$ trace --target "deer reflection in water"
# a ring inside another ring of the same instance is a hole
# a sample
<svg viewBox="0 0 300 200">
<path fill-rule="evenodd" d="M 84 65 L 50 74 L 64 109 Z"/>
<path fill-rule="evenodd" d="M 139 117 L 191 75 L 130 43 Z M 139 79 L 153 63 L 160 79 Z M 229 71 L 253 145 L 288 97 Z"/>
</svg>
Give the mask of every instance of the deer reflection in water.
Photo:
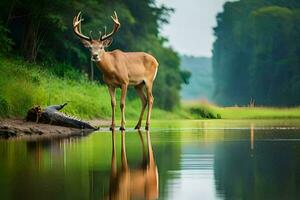
<svg viewBox="0 0 300 200">
<path fill-rule="evenodd" d="M 127 199 L 158 199 L 158 172 L 153 153 L 150 135 L 149 131 L 146 132 L 147 144 L 148 156 L 146 155 L 144 139 L 142 134 L 139 130 L 138 132 L 142 144 L 143 152 L 142 164 L 138 167 L 133 169 L 129 167 L 126 154 L 125 133 L 126 132 L 122 131 L 121 141 L 121 167 L 119 170 L 117 167 L 116 156 L 115 133 L 116 132 L 112 131 L 112 158 L 111 163 L 110 186 L 108 199 L 124 200 Z"/>
</svg>

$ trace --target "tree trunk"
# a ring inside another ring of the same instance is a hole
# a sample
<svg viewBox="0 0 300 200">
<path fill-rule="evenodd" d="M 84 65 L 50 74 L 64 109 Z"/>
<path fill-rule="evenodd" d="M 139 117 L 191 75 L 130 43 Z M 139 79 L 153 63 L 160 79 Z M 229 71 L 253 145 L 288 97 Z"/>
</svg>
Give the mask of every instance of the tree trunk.
<svg viewBox="0 0 300 200">
<path fill-rule="evenodd" d="M 40 29 L 40 20 L 36 20 L 36 22 L 35 24 L 33 19 L 29 17 L 31 15 L 28 15 L 27 24 L 27 29 L 25 30 L 25 34 L 22 46 L 22 51 L 24 56 L 26 60 L 33 62 L 35 62 L 37 57 L 39 48 L 42 43 L 43 39 Z"/>
</svg>

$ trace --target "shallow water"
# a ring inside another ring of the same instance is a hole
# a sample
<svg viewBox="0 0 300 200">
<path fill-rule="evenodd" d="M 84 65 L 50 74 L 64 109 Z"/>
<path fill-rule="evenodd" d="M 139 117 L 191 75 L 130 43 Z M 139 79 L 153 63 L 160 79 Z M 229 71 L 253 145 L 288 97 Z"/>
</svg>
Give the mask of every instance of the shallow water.
<svg viewBox="0 0 300 200">
<path fill-rule="evenodd" d="M 45 140 L 41 141 L 0 141 L 0 199 L 136 199 L 152 198 L 167 199 L 300 199 L 300 120 L 273 120 L 231 121 L 227 120 L 191 121 L 182 121 L 155 121 L 150 134 L 144 131 L 140 134 L 136 131 L 129 129 L 125 134 L 117 131 L 113 134 L 107 131 L 97 132 L 85 137 L 77 138 Z"/>
</svg>

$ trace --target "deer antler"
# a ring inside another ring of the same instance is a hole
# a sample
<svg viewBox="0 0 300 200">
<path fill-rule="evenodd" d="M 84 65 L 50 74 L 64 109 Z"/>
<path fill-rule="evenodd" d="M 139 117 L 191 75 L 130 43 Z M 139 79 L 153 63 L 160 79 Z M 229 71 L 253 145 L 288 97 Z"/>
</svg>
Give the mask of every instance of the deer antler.
<svg viewBox="0 0 300 200">
<path fill-rule="evenodd" d="M 118 17 L 116 12 L 115 10 L 113 16 L 111 16 L 111 17 L 114 22 L 114 27 L 112 31 L 112 32 L 107 35 L 106 36 L 106 32 L 105 30 L 105 35 L 101 36 L 103 35 L 100 35 L 100 40 L 103 41 L 111 37 L 117 32 L 120 27 L 120 23 L 118 19 Z"/>
<path fill-rule="evenodd" d="M 77 16 L 74 17 L 73 22 L 73 30 L 76 35 L 82 39 L 90 41 L 93 39 L 90 37 L 88 37 L 82 34 L 81 29 L 81 22 L 85 20 L 82 18 L 81 17 L 81 12 L 79 12 Z"/>
</svg>

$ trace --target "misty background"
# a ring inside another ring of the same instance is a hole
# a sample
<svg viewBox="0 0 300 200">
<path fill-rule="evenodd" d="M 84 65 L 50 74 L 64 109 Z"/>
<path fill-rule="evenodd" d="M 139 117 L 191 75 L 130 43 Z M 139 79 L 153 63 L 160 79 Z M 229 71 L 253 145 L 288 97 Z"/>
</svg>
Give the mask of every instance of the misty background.
<svg viewBox="0 0 300 200">
<path fill-rule="evenodd" d="M 206 100 L 213 102 L 214 87 L 212 73 L 212 62 L 211 62 L 213 43 L 215 39 L 213 32 L 213 27 L 217 26 L 216 18 L 217 14 L 223 10 L 223 6 L 226 0 L 216 0 L 210 1 L 200 0 L 156 0 L 159 5 L 164 4 L 175 9 L 174 13 L 170 17 L 169 24 L 164 25 L 161 31 L 162 35 L 168 38 L 170 46 L 180 53 L 181 60 L 180 67 L 185 70 L 192 72 L 188 85 L 183 85 L 182 87 L 181 94 L 182 100 Z"/>
<path fill-rule="evenodd" d="M 174 0 L 166 1 L 160 0 L 159 2 L 173 7 L 175 12 L 170 19 L 170 24 L 163 27 L 162 34 L 169 38 L 169 45 L 179 53 L 181 58 L 180 68 L 191 72 L 190 84 L 182 86 L 181 96 L 183 100 L 193 100 L 206 99 L 219 105 L 226 106 L 238 105 L 242 106 L 253 104 L 264 106 L 298 106 L 300 102 L 300 73 L 299 69 L 300 57 L 300 32 L 299 28 L 300 16 L 300 2 L 296 0 L 253 0 L 225 1 L 218 0 L 210 1 L 202 1 L 190 0 L 184 1 Z"/>
</svg>

